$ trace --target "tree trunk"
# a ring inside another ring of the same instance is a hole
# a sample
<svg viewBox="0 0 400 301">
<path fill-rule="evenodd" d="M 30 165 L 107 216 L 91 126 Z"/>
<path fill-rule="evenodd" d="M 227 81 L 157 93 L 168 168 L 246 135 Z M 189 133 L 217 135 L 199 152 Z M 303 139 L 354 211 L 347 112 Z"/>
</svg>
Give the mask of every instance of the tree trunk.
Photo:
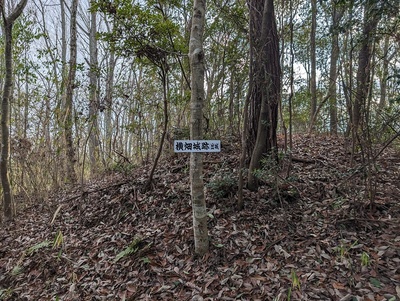
<svg viewBox="0 0 400 301">
<path fill-rule="evenodd" d="M 98 76 L 99 72 L 98 68 L 97 45 L 97 40 L 96 36 L 97 32 L 97 25 L 96 18 L 97 14 L 95 10 L 92 10 L 91 15 L 91 22 L 89 36 L 90 63 L 89 70 L 89 79 L 90 83 L 89 90 L 89 122 L 88 126 L 89 144 L 89 152 L 90 168 L 92 175 L 96 173 L 98 167 L 99 159 L 98 123 L 98 110 L 99 106 L 98 91 Z"/>
<path fill-rule="evenodd" d="M 0 165 L 0 174 L 3 191 L 3 203 L 4 217 L 5 221 L 11 221 L 16 214 L 8 172 L 10 142 L 9 129 L 9 106 L 12 98 L 13 80 L 13 71 L 12 52 L 13 44 L 12 33 L 14 21 L 20 16 L 26 6 L 27 0 L 22 0 L 15 8 L 9 16 L 6 16 L 6 9 L 4 6 L 4 1 L 0 2 L 1 13 L 2 13 L 5 44 L 4 56 L 6 72 L 5 77 L 1 109 L 1 142 Z"/>
<path fill-rule="evenodd" d="M 263 16 L 262 27 L 259 38 L 262 46 L 263 45 L 259 63 L 261 67 L 261 75 L 255 79 L 259 80 L 258 84 L 261 88 L 261 107 L 258 120 L 257 136 L 255 146 L 251 158 L 248 175 L 248 188 L 252 190 L 256 189 L 258 185 L 258 181 L 254 175 L 254 171 L 259 168 L 262 157 L 266 154 L 274 157 L 276 153 L 277 143 L 277 134 L 278 108 L 280 97 L 280 77 L 279 44 L 274 9 L 274 4 L 273 0 L 267 0 L 263 9 Z"/>
<path fill-rule="evenodd" d="M 287 168 L 287 177 L 289 177 L 291 171 L 292 163 L 293 138 L 293 100 L 295 91 L 294 78 L 294 64 L 295 60 L 294 45 L 294 19 L 296 15 L 297 9 L 294 12 L 293 7 L 293 0 L 289 0 L 289 8 L 291 13 L 290 16 L 290 45 L 289 49 L 290 57 L 290 71 L 289 84 L 290 90 L 288 100 L 289 124 L 289 150 L 290 148 L 289 157 L 289 164 Z"/>
<path fill-rule="evenodd" d="M 104 107 L 101 109 L 105 111 L 104 119 L 105 135 L 105 139 L 104 145 L 105 153 L 104 164 L 107 165 L 107 158 L 111 158 L 112 146 L 113 129 L 112 118 L 113 98 L 114 82 L 114 74 L 115 70 L 116 62 L 115 54 L 113 50 L 110 50 L 108 61 L 108 66 L 106 82 L 105 94 Z M 112 30 L 108 28 L 108 32 Z"/>
<path fill-rule="evenodd" d="M 189 47 L 189 54 L 191 70 L 191 139 L 198 140 L 202 140 L 202 131 L 203 105 L 205 96 L 204 81 L 204 62 L 203 39 L 206 9 L 206 0 L 194 0 L 193 7 L 192 26 Z M 203 164 L 202 153 L 191 153 L 190 160 L 190 171 L 191 193 L 193 216 L 193 224 L 195 248 L 195 253 L 201 255 L 208 251 L 209 245 L 207 225 L 207 218 L 203 178 Z"/>
<path fill-rule="evenodd" d="M 65 125 L 66 97 L 66 88 L 68 77 L 67 46 L 68 48 L 67 39 L 67 29 L 66 12 L 65 5 L 66 5 L 64 0 L 60 0 L 61 28 L 61 80 L 59 81 L 58 76 L 58 71 L 57 58 L 52 54 L 55 81 L 59 83 L 59 87 L 57 86 L 59 90 L 59 96 L 56 110 L 59 135 L 59 139 L 57 139 L 58 144 L 57 147 L 57 151 L 60 155 L 62 164 L 56 166 L 57 174 L 59 174 L 60 182 L 63 183 L 65 182 L 67 171 L 66 158 L 65 131 Z M 49 42 L 48 49 L 51 54 L 52 46 Z M 43 20 L 45 24 L 45 18 L 43 14 Z M 59 182 L 55 185 L 59 186 Z"/>
<path fill-rule="evenodd" d="M 337 64 L 339 56 L 339 34 L 338 30 L 340 20 L 343 15 L 343 9 L 337 8 L 337 4 L 332 0 L 332 25 L 331 29 L 332 35 L 331 47 L 331 51 L 329 83 L 329 90 L 328 94 L 330 98 L 329 101 L 330 123 L 330 135 L 337 135 L 338 126 L 337 113 L 337 95 L 336 91 L 337 71 Z"/>
<path fill-rule="evenodd" d="M 341 64 L 339 66 L 341 70 L 341 77 L 343 93 L 345 100 L 347 112 L 348 112 L 349 120 L 346 127 L 345 136 L 349 137 L 352 131 L 353 117 L 353 92 L 353 73 L 354 57 L 353 59 L 354 43 L 353 32 L 349 30 L 344 33 L 342 49 L 344 50 L 340 52 L 343 54 L 340 60 Z M 354 11 L 351 1 L 350 5 L 347 9 L 347 16 L 345 22 L 351 22 L 353 19 Z"/>
<path fill-rule="evenodd" d="M 64 120 L 64 137 L 66 149 L 66 160 L 65 164 L 66 168 L 66 178 L 67 182 L 71 183 L 75 183 L 77 180 L 75 169 L 75 160 L 76 162 L 73 140 L 73 133 L 72 129 L 73 125 L 73 97 L 75 85 L 76 70 L 77 50 L 77 27 L 76 21 L 78 0 L 73 0 L 71 4 L 70 45 L 70 57 L 68 75 L 65 97 Z"/>
<path fill-rule="evenodd" d="M 387 83 L 387 79 L 389 74 L 388 72 L 388 68 L 390 59 L 388 56 L 389 44 L 390 40 L 389 39 L 389 35 L 386 35 L 385 38 L 384 42 L 383 57 L 383 61 L 381 75 L 379 81 L 380 79 L 380 92 L 379 109 L 381 110 L 386 107 Z"/>
<path fill-rule="evenodd" d="M 364 112 L 370 81 L 370 62 L 372 51 L 373 33 L 379 21 L 378 15 L 374 13 L 377 4 L 375 0 L 370 0 L 365 2 L 364 9 L 364 19 L 363 32 L 360 51 L 359 49 L 358 66 L 356 80 L 357 85 L 354 103 L 352 113 L 353 113 L 352 120 L 353 139 L 362 125 L 361 123 Z"/>
<path fill-rule="evenodd" d="M 311 103 L 310 106 L 310 129 L 311 133 L 314 130 L 316 118 L 317 110 L 317 99 L 316 76 L 316 17 L 317 13 L 316 0 L 311 0 L 311 12 L 312 16 L 311 21 L 310 54 L 311 71 L 310 84 Z"/>
<path fill-rule="evenodd" d="M 238 183 L 238 210 L 242 210 L 244 207 L 243 191 L 244 185 L 244 173 L 245 163 L 247 152 L 247 137 L 249 121 L 248 120 L 249 115 L 248 114 L 250 99 L 250 94 L 252 90 L 252 87 L 249 87 L 248 93 L 246 97 L 244 106 L 243 110 L 243 127 L 241 141 L 242 145 L 241 146 L 241 153 L 239 162 Z M 252 85 L 253 82 L 250 78 L 249 85 Z"/>
<path fill-rule="evenodd" d="M 158 162 L 161 156 L 164 143 L 167 132 L 168 126 L 168 67 L 166 62 L 165 62 L 161 64 L 160 69 L 160 73 L 163 89 L 163 128 L 161 137 L 160 142 L 156 156 L 145 188 L 146 190 L 151 188 L 152 183 L 155 170 L 158 164 Z"/>
<path fill-rule="evenodd" d="M 284 66 L 286 58 L 285 53 L 286 44 L 285 43 L 285 36 L 286 26 L 285 17 L 283 13 L 282 12 L 280 23 L 282 24 L 281 27 L 280 36 L 282 37 L 280 40 L 280 54 L 281 52 L 280 58 L 280 62 L 281 66 Z M 281 132 L 284 136 L 284 150 L 286 153 L 287 149 L 287 128 L 284 117 L 283 116 L 283 105 L 281 101 L 279 104 L 279 114 L 280 120 Z M 285 11 L 286 7 L 285 6 L 285 0 L 281 0 L 281 7 L 282 11 Z M 280 77 L 281 84 L 284 80 L 284 74 L 285 73 L 281 72 L 281 79 Z M 280 94 L 282 95 L 282 85 Z"/>
<path fill-rule="evenodd" d="M 262 45 L 260 40 L 260 36 L 262 25 L 264 0 L 248 0 L 247 2 L 249 10 L 249 42 L 250 50 L 249 48 L 250 55 L 249 82 L 249 96 L 248 123 L 247 139 L 246 143 L 247 151 L 247 157 L 250 157 L 253 152 L 256 141 L 259 117 L 262 99 L 261 92 L 262 86 L 263 84 L 261 78 L 260 80 L 262 74 L 260 61 L 262 61 L 261 55 L 262 51 Z"/>
</svg>

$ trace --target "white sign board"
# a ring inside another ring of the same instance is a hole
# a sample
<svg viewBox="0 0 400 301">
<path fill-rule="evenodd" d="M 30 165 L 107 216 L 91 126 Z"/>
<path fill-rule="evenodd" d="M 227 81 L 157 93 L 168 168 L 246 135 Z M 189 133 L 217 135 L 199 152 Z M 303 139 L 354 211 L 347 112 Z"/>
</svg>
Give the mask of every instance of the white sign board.
<svg viewBox="0 0 400 301">
<path fill-rule="evenodd" d="M 220 152 L 221 150 L 221 145 L 220 140 L 175 140 L 174 143 L 174 152 L 178 153 L 187 152 Z"/>
</svg>

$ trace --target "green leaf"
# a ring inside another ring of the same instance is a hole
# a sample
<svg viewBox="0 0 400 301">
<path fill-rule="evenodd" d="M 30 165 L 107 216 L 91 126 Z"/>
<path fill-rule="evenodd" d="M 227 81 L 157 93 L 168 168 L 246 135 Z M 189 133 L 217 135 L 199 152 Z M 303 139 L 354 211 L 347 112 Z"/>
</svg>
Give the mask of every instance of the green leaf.
<svg viewBox="0 0 400 301">
<path fill-rule="evenodd" d="M 383 286 L 379 280 L 375 278 L 372 277 L 369 279 L 371 284 L 377 288 L 381 288 Z"/>
<path fill-rule="evenodd" d="M 300 282 L 295 270 L 293 268 L 291 271 L 292 287 L 294 288 L 298 288 L 300 291 Z"/>
<path fill-rule="evenodd" d="M 290 286 L 288 290 L 287 300 L 290 301 L 291 299 L 292 288 Z"/>
<path fill-rule="evenodd" d="M 114 260 L 114 263 L 118 262 L 121 259 L 125 257 L 138 251 L 140 242 L 142 241 L 141 238 L 137 237 L 135 237 L 129 245 L 129 246 L 124 249 L 124 250 L 117 254 Z"/>
<path fill-rule="evenodd" d="M 135 249 L 130 246 L 129 246 L 124 249 L 124 250 L 117 254 L 114 260 L 114 263 L 118 262 L 121 259 L 135 252 L 136 252 L 137 249 Z"/>
<path fill-rule="evenodd" d="M 0 300 L 5 300 L 11 296 L 12 295 L 12 291 L 9 287 L 8 289 L 0 289 Z"/>
<path fill-rule="evenodd" d="M 29 255 L 30 255 L 36 251 L 40 249 L 45 248 L 51 245 L 53 243 L 50 241 L 46 240 L 41 242 L 37 244 L 36 244 L 33 246 L 32 246 L 28 249 L 26 254 Z"/>
<path fill-rule="evenodd" d="M 23 268 L 20 266 L 18 265 L 14 267 L 11 272 L 11 275 L 16 276 L 22 273 Z"/>
<path fill-rule="evenodd" d="M 147 264 L 151 263 L 150 259 L 147 257 L 142 257 L 141 259 L 143 263 Z"/>
<path fill-rule="evenodd" d="M 53 244 L 53 249 L 60 247 L 63 243 L 64 242 L 63 235 L 61 231 L 62 230 L 58 230 L 55 237 Z"/>
</svg>

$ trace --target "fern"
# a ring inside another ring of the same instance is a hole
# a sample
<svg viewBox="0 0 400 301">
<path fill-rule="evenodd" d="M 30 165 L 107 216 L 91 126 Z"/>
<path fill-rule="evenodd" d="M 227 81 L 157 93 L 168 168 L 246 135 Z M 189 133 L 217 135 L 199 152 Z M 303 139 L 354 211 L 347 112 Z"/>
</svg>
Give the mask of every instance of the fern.
<svg viewBox="0 0 400 301">
<path fill-rule="evenodd" d="M 36 251 L 40 249 L 45 248 L 51 245 L 53 243 L 50 241 L 47 240 L 43 241 L 30 247 L 26 252 L 27 255 L 30 255 Z"/>
<path fill-rule="evenodd" d="M 129 246 L 124 249 L 124 250 L 117 254 L 114 260 L 114 263 L 118 262 L 121 259 L 134 253 L 138 251 L 140 242 L 141 242 L 141 238 L 137 238 L 137 237 L 133 239 L 133 240 L 129 245 Z"/>
</svg>

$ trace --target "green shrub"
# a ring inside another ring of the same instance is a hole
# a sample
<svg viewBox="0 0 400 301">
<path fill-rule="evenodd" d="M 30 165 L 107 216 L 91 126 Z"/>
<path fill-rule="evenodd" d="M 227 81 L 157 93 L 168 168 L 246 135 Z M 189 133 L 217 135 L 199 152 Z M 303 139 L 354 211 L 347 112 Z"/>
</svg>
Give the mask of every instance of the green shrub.
<svg viewBox="0 0 400 301">
<path fill-rule="evenodd" d="M 138 167 L 134 164 L 129 162 L 115 162 L 115 163 L 110 166 L 109 165 L 108 171 L 114 172 L 127 174 L 133 171 L 133 170 Z"/>
<path fill-rule="evenodd" d="M 214 175 L 210 181 L 207 185 L 208 190 L 209 190 L 214 197 L 219 198 L 225 198 L 229 196 L 237 190 L 237 179 L 231 174 L 233 173 L 219 173 L 215 175 Z"/>
</svg>

